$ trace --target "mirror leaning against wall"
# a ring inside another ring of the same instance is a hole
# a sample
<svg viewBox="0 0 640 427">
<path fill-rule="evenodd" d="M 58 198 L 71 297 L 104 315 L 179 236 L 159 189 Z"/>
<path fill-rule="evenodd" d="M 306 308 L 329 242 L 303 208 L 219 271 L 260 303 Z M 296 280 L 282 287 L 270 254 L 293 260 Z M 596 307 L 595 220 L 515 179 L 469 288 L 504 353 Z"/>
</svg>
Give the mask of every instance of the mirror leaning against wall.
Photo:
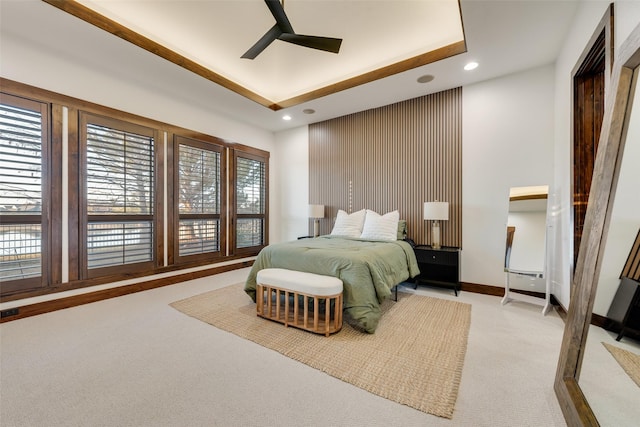
<svg viewBox="0 0 640 427">
<path fill-rule="evenodd" d="M 509 195 L 509 208 L 507 220 L 507 231 L 504 268 L 505 274 L 505 294 L 502 300 L 503 305 L 517 299 L 535 303 L 543 305 L 542 314 L 546 314 L 551 308 L 549 283 L 547 271 L 547 233 L 548 185 L 541 186 L 511 187 Z M 513 289 L 532 292 L 537 295 L 544 294 L 544 299 L 527 297 L 520 293 L 514 293 Z"/>
<path fill-rule="evenodd" d="M 640 167 L 640 87 L 636 82 L 629 101 L 633 103 L 629 117 L 618 177 L 608 230 L 602 244 L 604 248 L 594 299 L 592 319 L 587 338 L 582 366 L 578 383 L 599 423 L 603 425 L 621 427 L 637 427 L 640 422 L 640 224 Z"/>
<path fill-rule="evenodd" d="M 587 212 L 572 285 L 572 292 L 554 385 L 556 394 L 567 424 L 571 426 L 595 426 L 600 425 L 581 386 L 578 381 L 580 377 L 598 284 L 600 277 L 620 172 L 626 143 L 638 143 L 627 139 L 640 66 L 640 25 L 637 25 L 622 45 L 615 60 L 610 87 L 606 100 L 605 113 L 595 165 Z M 627 405 L 626 410 L 638 410 Z"/>
</svg>

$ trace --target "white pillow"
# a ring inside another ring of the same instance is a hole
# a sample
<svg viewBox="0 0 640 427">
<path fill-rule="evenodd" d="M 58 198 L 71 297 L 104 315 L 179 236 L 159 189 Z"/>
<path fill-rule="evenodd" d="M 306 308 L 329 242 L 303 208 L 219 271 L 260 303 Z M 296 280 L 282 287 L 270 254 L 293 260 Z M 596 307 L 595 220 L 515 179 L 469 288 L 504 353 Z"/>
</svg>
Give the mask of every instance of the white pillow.
<svg viewBox="0 0 640 427">
<path fill-rule="evenodd" d="M 366 210 L 363 209 L 349 215 L 343 210 L 338 211 L 335 224 L 331 233 L 331 235 L 359 238 L 361 234 L 365 220 Z"/>
<path fill-rule="evenodd" d="M 388 213 L 382 216 L 371 210 L 367 210 L 362 233 L 360 237 L 363 239 L 382 241 L 393 241 L 397 240 L 397 233 L 399 218 L 399 212 L 396 210 Z"/>
</svg>

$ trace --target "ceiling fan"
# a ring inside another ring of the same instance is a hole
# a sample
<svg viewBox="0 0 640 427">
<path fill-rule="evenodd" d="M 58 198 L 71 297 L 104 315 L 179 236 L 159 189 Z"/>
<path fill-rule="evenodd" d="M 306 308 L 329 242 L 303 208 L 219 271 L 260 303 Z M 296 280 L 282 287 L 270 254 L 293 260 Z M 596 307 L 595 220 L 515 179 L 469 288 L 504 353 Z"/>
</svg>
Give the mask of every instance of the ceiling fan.
<svg viewBox="0 0 640 427">
<path fill-rule="evenodd" d="M 264 0 L 276 21 L 276 24 L 261 37 L 241 58 L 253 59 L 265 49 L 270 44 L 277 39 L 297 45 L 334 53 L 338 53 L 341 45 L 342 39 L 314 36 L 296 34 L 293 29 L 292 26 L 285 13 L 283 4 L 278 0 Z"/>
</svg>

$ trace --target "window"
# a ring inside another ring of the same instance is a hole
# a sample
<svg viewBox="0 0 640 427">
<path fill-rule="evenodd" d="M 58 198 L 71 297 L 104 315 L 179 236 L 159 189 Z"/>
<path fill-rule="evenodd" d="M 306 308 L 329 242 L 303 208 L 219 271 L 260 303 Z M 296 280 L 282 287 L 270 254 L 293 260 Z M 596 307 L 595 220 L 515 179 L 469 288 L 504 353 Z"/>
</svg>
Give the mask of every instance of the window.
<svg viewBox="0 0 640 427">
<path fill-rule="evenodd" d="M 225 229 L 223 222 L 223 188 L 222 184 L 223 172 L 223 150 L 222 146 L 203 141 L 176 136 L 175 140 L 177 171 L 176 200 L 178 216 L 176 239 L 178 261 L 206 259 L 221 255 L 223 250 Z"/>
<path fill-rule="evenodd" d="M 20 98 L 1 93 L 0 98 L 0 280 L 3 294 L 21 290 L 27 290 L 46 285 L 47 269 L 42 255 L 47 246 L 46 224 L 43 223 L 43 214 L 47 207 L 45 186 L 47 182 L 46 164 L 48 143 L 48 108 L 47 104 Z"/>
<path fill-rule="evenodd" d="M 268 151 L 224 141 L 215 137 L 29 86 L 0 77 L 0 200 L 0 296 L 15 299 L 165 273 L 255 255 L 268 243 Z"/>
<path fill-rule="evenodd" d="M 154 194 L 155 130 L 117 120 L 94 116 L 82 113 L 81 118 L 83 153 L 85 161 L 84 176 L 84 204 L 86 219 L 85 235 L 83 241 L 85 245 L 85 275 L 89 277 L 107 274 L 112 270 L 117 272 L 132 271 L 149 265 L 155 261 Z"/>
<path fill-rule="evenodd" d="M 235 216 L 236 220 L 235 237 L 235 245 L 236 253 L 256 253 L 263 247 L 267 245 L 267 157 L 235 150 Z"/>
</svg>

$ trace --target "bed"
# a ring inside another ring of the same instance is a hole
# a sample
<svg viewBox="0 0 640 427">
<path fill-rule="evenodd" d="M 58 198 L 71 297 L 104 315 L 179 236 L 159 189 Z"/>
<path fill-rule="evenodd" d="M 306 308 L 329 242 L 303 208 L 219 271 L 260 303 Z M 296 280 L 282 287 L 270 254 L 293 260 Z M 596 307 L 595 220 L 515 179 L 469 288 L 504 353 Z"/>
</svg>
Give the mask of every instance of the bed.
<svg viewBox="0 0 640 427">
<path fill-rule="evenodd" d="M 393 287 L 400 283 L 419 274 L 416 258 L 411 245 L 403 240 L 381 241 L 338 235 L 327 235 L 319 237 L 275 244 L 265 247 L 257 256 L 245 284 L 244 290 L 255 302 L 256 276 L 259 270 L 266 268 L 281 268 L 337 277 L 343 281 L 344 319 L 350 324 L 369 333 L 374 333 L 380 320 L 381 314 L 380 304 L 391 295 Z"/>
</svg>

